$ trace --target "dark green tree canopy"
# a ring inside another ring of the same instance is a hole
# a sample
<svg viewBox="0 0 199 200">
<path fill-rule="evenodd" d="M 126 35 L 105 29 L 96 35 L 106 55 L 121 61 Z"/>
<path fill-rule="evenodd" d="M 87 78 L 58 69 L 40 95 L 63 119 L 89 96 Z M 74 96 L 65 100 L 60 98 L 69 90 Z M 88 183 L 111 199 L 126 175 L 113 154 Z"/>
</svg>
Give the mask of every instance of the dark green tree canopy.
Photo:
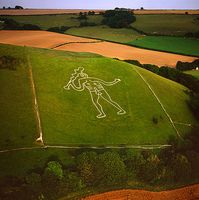
<svg viewBox="0 0 199 200">
<path fill-rule="evenodd" d="M 112 28 L 122 28 L 129 27 L 130 24 L 136 21 L 136 17 L 134 15 L 131 11 L 115 10 L 107 10 L 104 14 L 104 18 L 102 22 Z"/>
</svg>

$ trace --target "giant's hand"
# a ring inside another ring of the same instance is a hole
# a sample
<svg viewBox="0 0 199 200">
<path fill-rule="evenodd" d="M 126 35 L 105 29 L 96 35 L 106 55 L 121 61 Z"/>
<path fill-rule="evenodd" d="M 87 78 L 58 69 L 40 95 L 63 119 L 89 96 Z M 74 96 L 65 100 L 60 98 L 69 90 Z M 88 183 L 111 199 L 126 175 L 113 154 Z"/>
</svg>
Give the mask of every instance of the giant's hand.
<svg viewBox="0 0 199 200">
<path fill-rule="evenodd" d="M 114 82 L 120 82 L 122 80 L 118 78 L 114 80 L 116 81 Z"/>
<path fill-rule="evenodd" d="M 70 90 L 70 84 L 63 87 L 65 90 Z"/>
</svg>

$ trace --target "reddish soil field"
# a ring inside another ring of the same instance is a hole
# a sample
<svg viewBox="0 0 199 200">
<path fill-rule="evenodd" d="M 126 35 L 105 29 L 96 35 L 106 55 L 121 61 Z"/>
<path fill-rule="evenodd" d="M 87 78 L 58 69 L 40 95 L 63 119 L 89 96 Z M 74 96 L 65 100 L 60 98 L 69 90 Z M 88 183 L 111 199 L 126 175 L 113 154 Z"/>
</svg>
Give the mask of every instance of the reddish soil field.
<svg viewBox="0 0 199 200">
<path fill-rule="evenodd" d="M 107 57 L 116 58 L 123 60 L 128 59 L 134 60 L 138 60 L 142 63 L 150 64 L 154 64 L 160 66 L 164 65 L 174 67 L 177 61 L 190 62 L 196 59 L 195 57 L 186 56 L 174 54 L 155 51 L 142 49 L 125 45 L 118 44 L 109 42 L 103 42 L 99 40 L 89 39 L 73 36 L 56 33 L 45 31 L 0 31 L 0 43 L 16 45 L 23 46 L 29 46 L 41 48 L 49 48 L 59 50 L 79 52 L 87 52 L 96 53 Z"/>
<path fill-rule="evenodd" d="M 158 192 L 153 192 L 142 190 L 121 190 L 108 192 L 100 194 L 87 197 L 82 199 L 83 200 L 198 200 L 199 198 L 199 184 L 191 186 L 190 186 L 174 190 Z"/>
</svg>

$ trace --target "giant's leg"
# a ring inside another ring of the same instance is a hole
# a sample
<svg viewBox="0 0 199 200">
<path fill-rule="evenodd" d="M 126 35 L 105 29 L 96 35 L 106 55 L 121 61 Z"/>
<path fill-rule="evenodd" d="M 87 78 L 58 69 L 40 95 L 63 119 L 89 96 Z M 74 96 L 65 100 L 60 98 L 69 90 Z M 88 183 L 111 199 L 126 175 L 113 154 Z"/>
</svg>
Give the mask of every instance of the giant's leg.
<svg viewBox="0 0 199 200">
<path fill-rule="evenodd" d="M 119 106 L 116 102 L 112 100 L 108 93 L 104 90 L 100 91 L 101 93 L 101 95 L 100 96 L 106 101 L 112 105 L 119 110 L 117 113 L 117 114 L 121 115 L 126 113 L 126 111 Z"/>
<path fill-rule="evenodd" d="M 94 92 L 90 92 L 92 102 L 99 112 L 99 115 L 97 115 L 97 118 L 102 118 L 106 117 L 106 114 L 105 114 L 101 105 L 99 102 L 99 95 L 98 95 Z"/>
</svg>

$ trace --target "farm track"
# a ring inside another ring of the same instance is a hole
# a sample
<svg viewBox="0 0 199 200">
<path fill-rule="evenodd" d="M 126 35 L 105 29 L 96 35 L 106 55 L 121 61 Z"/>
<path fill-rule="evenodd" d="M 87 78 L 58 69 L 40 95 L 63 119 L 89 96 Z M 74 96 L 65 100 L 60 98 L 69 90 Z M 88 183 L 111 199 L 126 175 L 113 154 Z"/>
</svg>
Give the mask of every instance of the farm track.
<svg viewBox="0 0 199 200">
<path fill-rule="evenodd" d="M 55 149 L 123 149 L 127 148 L 132 149 L 142 149 L 146 150 L 161 149 L 170 147 L 172 145 L 165 144 L 163 145 L 131 145 L 119 146 L 121 145 L 115 146 L 117 145 L 113 146 L 109 145 L 110 146 L 85 146 L 87 145 L 81 146 L 71 146 L 73 145 L 68 146 L 64 146 L 60 145 L 61 146 L 55 145 L 46 145 L 31 147 L 25 147 L 10 149 L 0 150 L 0 153 L 3 153 L 14 152 L 27 150 L 42 149 L 46 149 L 50 148 Z"/>
<path fill-rule="evenodd" d="M 106 42 L 94 39 L 91 39 L 74 36 L 44 31 L 0 31 L 0 43 L 16 45 L 21 46 L 28 46 L 40 48 L 44 48 L 67 51 L 80 52 L 87 52 L 99 54 L 103 56 L 113 58 L 117 58 L 123 60 L 139 60 L 143 64 L 154 64 L 158 66 L 166 66 L 175 67 L 177 61 L 190 62 L 194 61 L 197 57 L 186 56 L 175 54 L 143 49 L 139 48 L 120 44 L 110 42 Z"/>
</svg>

